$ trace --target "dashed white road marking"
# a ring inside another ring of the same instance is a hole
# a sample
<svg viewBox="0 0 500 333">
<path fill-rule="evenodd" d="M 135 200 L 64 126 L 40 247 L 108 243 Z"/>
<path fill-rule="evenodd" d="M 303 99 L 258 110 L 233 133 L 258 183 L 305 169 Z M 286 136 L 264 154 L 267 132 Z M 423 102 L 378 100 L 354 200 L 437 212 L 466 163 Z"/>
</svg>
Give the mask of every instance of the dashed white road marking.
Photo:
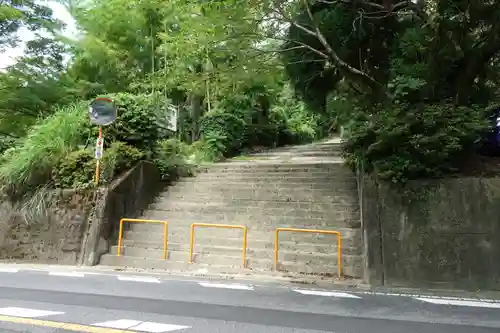
<svg viewBox="0 0 500 333">
<path fill-rule="evenodd" d="M 96 326 L 109 328 L 120 329 L 125 329 L 144 332 L 157 333 L 169 332 L 177 330 L 186 329 L 191 327 L 186 326 L 167 324 L 151 322 L 143 322 L 135 320 L 125 319 L 121 319 L 119 320 L 109 321 L 105 322 L 92 324 L 92 326 Z"/>
<path fill-rule="evenodd" d="M 151 322 L 142 322 L 142 323 L 138 325 L 131 328 L 131 329 L 139 331 L 155 333 L 159 333 L 168 332 L 184 329 L 191 328 L 188 326 L 174 325 L 170 324 L 166 324 Z"/>
<path fill-rule="evenodd" d="M 486 302 L 476 301 L 464 300 L 444 299 L 430 298 L 418 297 L 417 300 L 429 303 L 441 305 L 445 305 L 466 306 L 472 307 L 493 308 L 499 308 L 500 310 L 500 303 Z"/>
<path fill-rule="evenodd" d="M 31 309 L 27 308 L 11 307 L 7 307 L 3 308 L 0 308 L 0 315 L 19 317 L 28 318 L 33 318 L 53 315 L 64 314 L 64 312 L 60 312 L 41 310 Z"/>
<path fill-rule="evenodd" d="M 86 276 L 82 273 L 76 272 L 54 271 L 52 271 L 48 273 L 50 274 L 48 275 L 53 276 L 58 276 L 75 277 L 82 277 Z"/>
<path fill-rule="evenodd" d="M 297 289 L 291 289 L 294 291 L 301 294 L 308 295 L 324 296 L 329 297 L 350 298 L 360 299 L 361 297 L 355 295 L 342 292 L 330 291 L 309 290 Z"/>
<path fill-rule="evenodd" d="M 475 298 L 444 296 L 442 296 L 425 294 L 405 293 L 377 292 L 375 291 L 364 291 L 354 290 L 350 293 L 357 295 L 383 296 L 396 297 L 401 297 L 417 299 L 420 298 L 431 299 L 448 300 L 470 301 L 475 302 L 496 303 L 500 303 L 499 299 Z M 344 291 L 338 290 L 334 290 L 341 293 Z"/>
<path fill-rule="evenodd" d="M 125 319 L 121 319 L 119 320 L 109 321 L 98 323 L 92 324 L 92 326 L 96 326 L 103 327 L 119 329 L 128 329 L 141 323 L 141 321 Z"/>
<path fill-rule="evenodd" d="M 143 282 L 154 283 L 160 283 L 160 280 L 157 278 L 146 276 L 133 276 L 119 275 L 117 276 L 118 280 L 123 281 Z"/>
<path fill-rule="evenodd" d="M 9 267 L 1 268 L 0 266 L 0 273 L 15 273 L 19 272 L 19 269 L 15 268 L 7 268 Z"/>
<path fill-rule="evenodd" d="M 254 290 L 254 287 L 249 285 L 239 284 L 227 284 L 213 283 L 199 282 L 199 285 L 210 288 L 228 289 L 243 290 Z"/>
</svg>

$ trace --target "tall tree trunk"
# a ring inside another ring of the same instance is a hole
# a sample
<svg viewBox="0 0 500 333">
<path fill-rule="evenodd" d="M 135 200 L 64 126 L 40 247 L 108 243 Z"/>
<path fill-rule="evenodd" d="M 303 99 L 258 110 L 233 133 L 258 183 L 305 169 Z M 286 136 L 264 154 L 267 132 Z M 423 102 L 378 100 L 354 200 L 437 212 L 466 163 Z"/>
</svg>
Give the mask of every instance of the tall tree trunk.
<svg viewBox="0 0 500 333">
<path fill-rule="evenodd" d="M 196 92 L 191 92 L 189 99 L 191 118 L 192 123 L 191 134 L 191 142 L 198 140 L 200 135 L 200 120 L 203 113 L 203 105 L 204 97 Z"/>
<path fill-rule="evenodd" d="M 200 120 L 203 114 L 203 106 L 205 91 L 200 92 L 195 90 L 191 92 L 189 97 L 190 111 L 192 123 L 191 134 L 191 142 L 198 140 L 200 136 Z M 197 64 L 195 67 L 195 73 L 200 75 L 203 71 L 203 68 L 201 64 Z"/>
</svg>

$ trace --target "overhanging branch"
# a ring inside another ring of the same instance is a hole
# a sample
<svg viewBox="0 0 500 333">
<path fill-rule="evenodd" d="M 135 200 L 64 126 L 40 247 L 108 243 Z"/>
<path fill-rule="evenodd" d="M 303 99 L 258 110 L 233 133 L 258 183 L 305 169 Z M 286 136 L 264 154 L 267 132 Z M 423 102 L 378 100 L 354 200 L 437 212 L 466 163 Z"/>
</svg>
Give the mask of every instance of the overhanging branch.
<svg viewBox="0 0 500 333">
<path fill-rule="evenodd" d="M 368 74 L 350 65 L 346 62 L 341 59 L 333 49 L 319 28 L 315 20 L 313 15 L 309 4 L 309 0 L 303 0 L 303 2 L 309 18 L 313 26 L 314 31 L 311 30 L 301 25 L 294 21 L 289 22 L 299 29 L 312 36 L 316 37 L 327 51 L 330 59 L 338 66 L 341 71 L 346 72 L 350 76 L 357 80 L 362 82 L 369 87 L 374 91 L 381 91 L 381 85 L 372 77 Z"/>
</svg>

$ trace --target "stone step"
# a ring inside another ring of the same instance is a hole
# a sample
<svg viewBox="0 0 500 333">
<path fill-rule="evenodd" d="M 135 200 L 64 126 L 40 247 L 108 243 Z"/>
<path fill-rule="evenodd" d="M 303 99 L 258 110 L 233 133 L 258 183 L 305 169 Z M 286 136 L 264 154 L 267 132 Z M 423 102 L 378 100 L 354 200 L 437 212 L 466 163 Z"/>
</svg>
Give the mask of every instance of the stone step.
<svg viewBox="0 0 500 333">
<path fill-rule="evenodd" d="M 250 184 L 257 186 L 267 184 L 271 184 L 275 187 L 279 187 L 281 185 L 294 184 L 298 187 L 323 186 L 329 186 L 326 188 L 332 188 L 346 186 L 342 184 L 358 184 L 355 175 L 345 176 L 333 174 L 328 174 L 316 175 L 305 173 L 298 175 L 287 174 L 251 173 L 245 174 L 229 173 L 225 174 L 221 173 L 206 173 L 208 174 L 198 175 L 194 177 L 188 177 L 181 179 L 183 180 L 195 182 L 199 184 L 207 183 L 228 184 L 237 184 L 241 183 Z"/>
<path fill-rule="evenodd" d="M 337 174 L 341 173 L 348 176 L 354 172 L 342 163 L 318 163 L 314 164 L 302 163 L 293 164 L 289 163 L 274 163 L 260 164 L 254 161 L 237 162 L 235 161 L 227 163 L 218 163 L 208 166 L 200 167 L 196 169 L 197 173 L 235 173 L 246 174 L 250 173 L 289 174 L 318 174 L 318 176 L 325 174 Z"/>
<path fill-rule="evenodd" d="M 215 254 L 194 252 L 193 257 L 193 261 L 202 262 L 210 265 L 217 264 L 236 267 L 242 265 L 242 257 L 241 252 L 239 255 L 235 254 Z M 138 258 L 154 258 L 161 259 L 163 256 L 163 250 L 151 248 L 135 247 L 122 247 L 121 256 L 128 256 Z M 169 250 L 167 254 L 167 260 L 177 262 L 189 262 L 189 251 L 173 251 Z M 112 246 L 110 250 L 110 254 L 117 255 L 118 246 Z"/>
<path fill-rule="evenodd" d="M 203 253 L 224 254 L 239 255 L 242 251 L 242 238 L 204 238 L 196 237 L 195 242 L 195 246 L 196 252 Z M 279 241 L 279 251 L 291 253 L 295 252 L 304 253 L 310 253 L 329 254 L 337 251 L 337 244 L 317 244 L 300 242 L 284 241 Z M 275 243 L 261 240 L 250 239 L 247 244 L 249 257 L 272 258 Z M 163 250 L 163 239 L 157 239 L 154 241 L 149 238 L 144 239 L 125 239 L 121 242 L 124 246 L 144 248 L 149 248 L 159 250 Z M 185 236 L 183 240 L 179 237 L 175 237 L 175 242 L 168 241 L 168 249 L 174 251 L 189 251 L 189 237 Z M 343 245 L 342 254 L 355 255 L 360 255 L 361 250 L 358 245 L 349 247 Z"/>
<path fill-rule="evenodd" d="M 359 204 L 330 204 L 307 202 L 265 201 L 245 200 L 226 202 L 193 201 L 173 200 L 163 200 L 165 201 L 153 203 L 149 206 L 148 211 L 158 211 L 173 212 L 173 211 L 209 214 L 228 213 L 236 213 L 248 215 L 249 217 L 256 216 L 293 216 L 307 220 L 310 219 L 322 219 L 327 215 L 359 213 Z"/>
<path fill-rule="evenodd" d="M 301 150 L 299 151 L 285 150 L 277 152 L 278 151 L 265 152 L 248 155 L 249 158 L 255 157 L 258 158 L 281 158 L 285 156 L 296 156 L 319 157 L 340 157 L 343 153 L 339 150 L 335 150 L 324 148 L 312 148 L 314 149 Z"/>
<path fill-rule="evenodd" d="M 226 241 L 242 245 L 243 238 L 243 233 L 234 229 L 225 229 L 209 230 L 209 228 L 196 228 L 195 233 L 195 242 L 210 244 L 221 246 L 226 246 Z M 288 243 L 303 244 L 304 247 L 317 246 L 323 247 L 328 246 L 337 247 L 337 241 L 336 236 L 312 233 L 279 232 L 279 243 Z M 161 245 L 163 241 L 163 231 L 155 232 L 148 230 L 128 230 L 124 232 L 123 239 L 139 243 L 150 242 L 156 243 Z M 266 232 L 260 231 L 256 232 L 248 231 L 248 246 L 257 248 L 263 246 L 268 247 L 268 244 L 274 244 L 275 231 Z M 342 232 L 342 246 L 346 248 L 354 248 L 359 247 L 361 240 L 361 233 L 358 231 L 340 232 Z M 169 230 L 168 237 L 169 242 L 188 244 L 190 239 L 190 230 L 183 229 L 181 230 Z"/>
<path fill-rule="evenodd" d="M 196 223 L 240 224 L 250 225 L 250 222 L 258 220 L 258 227 L 263 228 L 292 227 L 317 227 L 315 228 L 323 227 L 358 228 L 360 225 L 360 219 L 359 212 L 351 212 L 333 211 L 329 214 L 322 214 L 322 216 L 307 217 L 294 215 L 291 213 L 287 215 L 281 215 L 279 214 L 271 215 L 267 212 L 254 211 L 255 214 L 248 214 L 244 212 L 220 212 L 202 213 L 198 211 L 192 211 L 188 210 L 182 211 L 147 210 L 143 212 L 143 218 L 154 220 L 165 220 L 174 225 Z"/>
<path fill-rule="evenodd" d="M 341 150 L 342 148 L 342 142 L 340 141 L 336 142 L 317 142 L 310 145 L 310 147 L 324 149 L 332 149 Z M 301 149 L 301 147 L 309 147 L 306 145 L 302 145 L 304 146 L 295 146 L 297 149 Z"/>
<path fill-rule="evenodd" d="M 198 226 L 194 228 L 197 237 L 218 237 L 223 239 L 232 237 L 240 239 L 243 235 L 243 230 L 239 228 L 230 229 L 224 228 L 206 227 Z M 335 236 L 318 233 L 309 233 L 285 231 L 280 231 L 280 240 L 299 240 L 315 242 L 322 242 L 322 239 L 326 239 L 327 244 L 335 242 Z M 162 238 L 164 233 L 163 228 L 154 229 L 145 225 L 131 225 L 129 229 L 124 229 L 124 238 L 133 239 L 126 233 L 136 232 L 148 234 L 152 237 Z M 267 230 L 263 229 L 255 229 L 254 225 L 247 229 L 247 237 L 250 239 L 256 239 L 265 241 L 274 242 L 275 228 L 271 228 Z M 344 242 L 350 239 L 358 240 L 361 239 L 361 234 L 360 229 L 340 228 L 322 228 L 324 229 L 310 227 L 309 230 L 328 230 L 340 232 Z M 189 224 L 184 227 L 178 226 L 168 228 L 168 238 L 188 235 L 191 229 Z"/>
<path fill-rule="evenodd" d="M 127 267 L 132 267 L 146 269 L 153 269 L 179 271 L 189 271 L 194 273 L 199 272 L 205 269 L 208 270 L 217 271 L 222 274 L 244 274 L 249 275 L 258 272 L 265 275 L 274 276 L 276 273 L 271 270 L 266 270 L 244 269 L 240 267 L 232 267 L 217 265 L 210 265 L 203 263 L 197 263 L 189 264 L 185 262 L 175 262 L 167 260 L 157 259 L 149 259 L 122 256 L 118 256 L 107 254 L 101 257 L 100 265 Z M 328 266 L 316 267 L 309 265 L 302 267 L 301 265 L 290 263 L 279 263 L 279 269 L 285 269 L 290 272 L 299 271 L 305 271 L 309 274 L 326 274 L 334 276 L 337 274 L 337 266 Z M 343 269 L 344 276 L 361 276 L 362 273 L 357 266 L 348 266 Z M 319 273 L 315 272 L 316 269 Z"/>
<path fill-rule="evenodd" d="M 357 193 L 353 191 L 335 195 L 329 195 L 316 191 L 288 191 L 288 193 L 280 191 L 252 190 L 234 190 L 236 191 L 218 192 L 197 192 L 191 191 L 187 192 L 175 191 L 167 192 L 162 194 L 157 198 L 156 202 L 162 202 L 170 200 L 188 200 L 192 202 L 196 201 L 200 201 L 204 202 L 208 200 L 213 202 L 222 200 L 226 201 L 241 200 L 256 200 L 260 201 L 264 200 L 269 201 L 302 202 L 327 203 L 354 204 L 358 201 Z"/>
<path fill-rule="evenodd" d="M 220 212 L 224 213 L 229 212 L 238 212 L 242 214 L 246 213 L 249 215 L 279 215 L 280 212 L 287 216 L 293 215 L 308 218 L 323 218 L 325 213 L 330 214 L 336 211 L 343 212 L 359 212 L 359 204 L 353 200 L 340 202 L 326 202 L 298 201 L 274 200 L 275 201 L 263 200 L 241 199 L 212 201 L 208 199 L 203 200 L 200 198 L 193 198 L 193 200 L 172 199 L 155 202 L 149 206 L 149 210 L 168 211 L 187 211 L 208 213 L 213 212 L 215 213 Z"/>
<path fill-rule="evenodd" d="M 342 203 L 336 202 L 313 202 L 309 201 L 271 200 L 251 199 L 245 200 L 241 199 L 225 200 L 206 200 L 202 201 L 198 200 L 162 200 L 152 203 L 149 209 L 154 210 L 179 210 L 184 211 L 188 208 L 193 208 L 193 212 L 200 210 L 211 210 L 223 212 L 233 211 L 238 212 L 250 212 L 259 211 L 271 215 L 275 213 L 289 215 L 298 214 L 297 216 L 311 217 L 316 216 L 322 217 L 326 213 L 332 213 L 333 211 L 352 212 L 359 212 L 359 207 L 358 202 L 353 200 L 356 198 L 348 198 L 355 202 L 346 202 Z"/>
<path fill-rule="evenodd" d="M 239 218 L 229 219 L 222 219 L 212 218 L 209 216 L 205 216 L 201 218 L 195 218 L 189 219 L 185 217 L 179 217 L 169 216 L 168 218 L 164 216 L 157 216 L 162 220 L 168 221 L 171 229 L 174 226 L 178 226 L 185 229 L 189 228 L 192 223 L 219 224 L 240 225 L 246 225 L 248 230 L 257 231 L 264 231 L 269 232 L 278 228 L 320 229 L 335 230 L 346 228 L 351 228 L 356 229 L 360 227 L 360 220 L 352 219 L 339 220 L 327 219 L 326 218 L 322 221 L 310 219 L 307 221 L 296 219 L 297 220 L 292 220 L 284 218 L 281 220 L 270 220 L 269 218 L 261 217 L 255 217 L 249 220 L 248 216 L 240 216 Z M 143 227 L 133 225 L 128 229 L 143 229 Z M 249 221 L 257 221 L 257 223 L 249 223 Z M 154 219 L 150 216 L 145 216 L 149 219 Z"/>
<path fill-rule="evenodd" d="M 240 177 L 245 176 L 265 176 L 277 178 L 293 177 L 302 178 L 309 176 L 313 178 L 323 177 L 324 178 L 337 179 L 340 177 L 352 177 L 356 174 L 345 166 L 341 165 L 334 168 L 322 168 L 318 169 L 306 168 L 287 168 L 283 167 L 277 168 L 273 167 L 263 168 L 265 167 L 254 168 L 250 167 L 216 168 L 213 167 L 202 172 L 198 171 L 196 174 L 197 177 L 202 176 L 208 177 L 215 176 L 236 176 Z"/>
<path fill-rule="evenodd" d="M 209 181 L 216 182 L 222 179 L 227 182 L 232 182 L 236 181 L 252 183 L 257 183 L 261 182 L 270 183 L 281 183 L 285 182 L 292 183 L 314 184 L 321 183 L 327 183 L 329 184 L 348 181 L 351 182 L 356 182 L 355 173 L 350 173 L 320 172 L 322 173 L 308 172 L 293 173 L 287 172 L 274 173 L 264 172 L 236 172 L 232 173 L 228 172 L 224 173 L 218 172 L 211 172 L 209 173 L 200 173 L 193 177 L 187 177 L 183 179 L 190 179 L 203 182 L 204 181 Z"/>
<path fill-rule="evenodd" d="M 261 154 L 265 153 L 269 154 L 278 153 L 296 153 L 314 151 L 324 151 L 341 152 L 342 147 L 340 142 L 335 144 L 316 144 L 310 145 L 294 146 L 290 146 L 280 147 L 256 154 Z M 255 155 L 254 153 L 250 155 Z"/>
<path fill-rule="evenodd" d="M 253 158 L 258 161 L 265 160 L 271 160 L 278 161 L 289 158 L 293 159 L 298 157 L 301 158 L 321 158 L 336 159 L 340 163 L 344 162 L 341 158 L 342 155 L 341 152 L 332 151 L 316 150 L 312 150 L 310 151 L 306 151 L 295 153 L 284 152 L 280 153 L 263 153 L 255 155 L 249 155 L 247 161 L 252 161 L 252 157 Z"/>
<path fill-rule="evenodd" d="M 334 196 L 330 195 L 324 195 L 321 193 L 310 194 L 290 191 L 288 195 L 276 193 L 272 195 L 267 192 L 260 194 L 256 191 L 240 191 L 229 193 L 217 196 L 210 193 L 191 193 L 187 194 L 173 193 L 167 193 L 159 196 L 155 202 L 160 203 L 182 201 L 186 202 L 188 199 L 190 203 L 218 204 L 239 206 L 242 204 L 246 206 L 251 205 L 272 207 L 276 205 L 275 203 L 296 203 L 301 204 L 308 203 L 312 204 L 343 205 L 357 205 L 358 201 L 358 196 L 354 193 Z"/>
<path fill-rule="evenodd" d="M 300 261 L 304 260 L 311 261 L 318 259 L 333 260 L 337 260 L 337 249 L 333 248 L 329 249 L 325 252 L 310 252 L 296 249 L 292 250 L 287 250 L 280 246 L 279 254 L 280 260 L 287 261 Z M 193 252 L 201 258 L 205 255 L 212 256 L 218 256 L 234 258 L 242 258 L 242 247 L 204 246 L 196 243 Z M 128 245 L 128 243 L 123 243 L 122 250 L 122 254 L 137 257 L 155 258 L 155 256 L 163 257 L 163 249 L 161 245 L 149 247 L 142 243 L 140 244 Z M 181 261 L 189 259 L 189 247 L 182 246 L 178 247 L 178 243 L 173 243 L 168 248 L 168 260 Z M 274 256 L 274 252 L 273 248 L 263 249 L 247 248 L 247 257 L 255 261 L 266 260 L 273 260 Z M 349 259 L 352 256 L 359 256 L 359 253 L 354 253 L 343 248 L 342 255 Z M 117 246 L 111 247 L 111 254 L 117 254 Z"/>
<path fill-rule="evenodd" d="M 284 168 L 291 169 L 310 169 L 314 168 L 319 169 L 329 169 L 333 167 L 344 165 L 344 163 L 333 163 L 328 160 L 325 161 L 321 160 L 305 160 L 301 161 L 287 160 L 273 161 L 269 163 L 264 160 L 261 161 L 264 163 L 257 163 L 257 161 L 239 160 L 232 160 L 200 166 L 201 169 L 207 169 L 242 168 L 260 168 L 269 169 L 267 168 L 276 169 Z"/>
<path fill-rule="evenodd" d="M 177 270 L 175 271 L 187 271 L 195 267 L 198 269 L 210 269 L 219 270 L 222 272 L 238 272 L 242 271 L 241 267 L 230 267 L 222 265 L 211 265 L 204 263 L 189 264 L 187 261 L 179 262 L 175 262 L 170 260 L 166 260 L 153 258 L 145 258 L 126 256 L 118 256 L 110 254 L 104 254 L 100 260 L 100 265 L 126 267 L 130 267 L 144 269 Z M 251 270 L 246 270 L 247 272 L 251 272 Z"/>
<path fill-rule="evenodd" d="M 168 257 L 172 259 L 162 260 L 162 251 L 151 251 L 138 253 L 139 256 L 126 255 L 125 252 L 134 253 L 129 249 L 124 249 L 124 253 L 120 256 L 113 254 L 107 254 L 102 256 L 99 264 L 113 266 L 120 266 L 142 268 L 147 268 L 168 269 L 172 267 L 187 267 L 189 256 L 187 253 L 183 252 L 170 251 Z M 326 274 L 337 275 L 336 255 L 321 256 L 317 256 L 306 262 L 286 261 L 280 256 L 278 263 L 278 269 L 282 271 L 297 273 L 314 274 Z M 211 268 L 221 268 L 225 267 L 229 269 L 236 268 L 242 268 L 242 257 L 233 256 L 218 256 L 197 254 L 193 256 L 193 263 Z M 361 276 L 362 261 L 360 256 L 343 256 L 343 271 L 345 276 Z M 247 259 L 247 267 L 255 271 L 270 272 L 274 270 L 274 264 L 273 260 L 267 260 Z M 143 256 L 145 254 L 152 256 Z"/>
<path fill-rule="evenodd" d="M 287 179 L 280 180 L 276 180 L 272 182 L 258 178 L 238 179 L 234 179 L 230 181 L 221 182 L 220 180 L 215 180 L 208 178 L 194 177 L 196 178 L 182 178 L 171 186 L 167 191 L 177 188 L 202 188 L 207 187 L 221 189 L 231 189 L 235 188 L 248 189 L 259 189 L 264 188 L 271 189 L 318 190 L 341 190 L 348 189 L 357 191 L 357 183 L 355 178 L 350 179 L 348 180 L 340 179 L 333 182 L 327 182 L 322 178 L 317 178 L 314 182 L 309 178 L 305 178 L 303 182 L 293 182 Z"/>
<path fill-rule="evenodd" d="M 358 198 L 358 193 L 357 188 L 350 188 L 346 187 L 317 189 L 301 187 L 292 188 L 268 186 L 254 187 L 241 185 L 241 186 L 234 185 L 229 186 L 221 184 L 214 186 L 207 183 L 203 184 L 184 186 L 174 186 L 163 192 L 158 198 L 167 198 L 173 195 L 183 195 L 187 196 L 192 195 L 211 195 L 215 197 L 228 197 L 232 198 L 247 197 L 255 197 L 259 198 L 266 197 L 292 197 L 297 198 L 296 201 L 304 201 L 300 198 L 319 197 L 328 197 L 332 198 L 339 197 L 351 197 Z"/>
<path fill-rule="evenodd" d="M 302 183 L 292 182 L 285 180 L 277 182 L 271 182 L 261 181 L 253 182 L 237 180 L 226 182 L 214 181 L 209 179 L 188 178 L 188 179 L 179 181 L 166 190 L 169 191 L 180 189 L 191 189 L 195 190 L 202 189 L 210 189 L 220 191 L 231 191 L 236 189 L 249 190 L 275 190 L 288 191 L 292 189 L 296 191 L 333 191 L 332 193 L 339 191 L 358 191 L 358 186 L 356 181 L 345 181 L 333 183 L 327 183 L 323 180 L 319 180 L 315 182 Z"/>
<path fill-rule="evenodd" d="M 279 252 L 279 261 L 284 265 L 298 263 L 303 263 L 317 265 L 323 265 L 335 267 L 337 263 L 337 253 L 322 254 L 318 253 L 313 254 L 281 251 L 283 252 Z M 218 264 L 216 265 L 235 267 L 242 266 L 242 253 L 224 254 L 201 253 L 194 250 L 193 257 L 193 262 L 201 262 L 211 265 Z M 163 250 L 149 248 L 135 247 L 122 247 L 121 255 L 144 259 L 151 258 L 161 259 L 163 256 Z M 247 266 L 267 270 L 272 270 L 273 266 L 273 252 L 269 251 L 270 255 L 265 257 L 247 256 Z M 189 251 L 173 251 L 169 250 L 167 254 L 167 260 L 177 262 L 189 262 Z M 343 266 L 347 266 L 356 265 L 360 256 L 342 255 Z M 112 246 L 109 254 L 117 255 L 118 246 Z"/>
<path fill-rule="evenodd" d="M 278 227 L 280 228 L 291 228 L 317 230 L 325 230 L 338 231 L 346 237 L 352 237 L 352 235 L 359 235 L 360 229 L 338 226 L 322 227 L 315 225 L 291 225 L 285 224 Z M 224 225 L 247 226 L 248 233 L 251 233 L 255 236 L 263 237 L 274 233 L 277 227 L 273 226 L 260 225 L 259 223 L 251 224 L 239 223 L 224 223 Z M 163 233 L 163 226 L 159 224 L 141 224 L 136 223 L 124 226 L 124 231 L 136 231 L 156 233 Z M 215 234 L 227 234 L 232 233 L 239 234 L 243 230 L 240 228 L 224 228 L 216 227 L 215 228 L 216 223 L 207 223 L 215 227 L 197 226 L 195 227 L 200 233 Z M 182 222 L 176 223 L 170 222 L 168 229 L 169 234 L 173 234 L 189 232 L 193 221 Z M 205 222 L 197 222 L 201 224 Z M 306 235 L 310 233 L 302 233 Z"/>
</svg>

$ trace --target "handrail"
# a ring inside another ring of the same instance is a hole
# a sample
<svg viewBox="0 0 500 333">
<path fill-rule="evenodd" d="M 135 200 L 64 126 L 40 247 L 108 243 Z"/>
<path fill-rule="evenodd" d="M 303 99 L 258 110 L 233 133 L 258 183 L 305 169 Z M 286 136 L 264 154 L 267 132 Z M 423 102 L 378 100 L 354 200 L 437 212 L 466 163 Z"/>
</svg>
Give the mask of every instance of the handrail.
<svg viewBox="0 0 500 333">
<path fill-rule="evenodd" d="M 118 245 L 117 256 L 121 255 L 122 242 L 123 234 L 123 226 L 124 222 L 135 223 L 160 223 L 164 224 L 164 230 L 163 253 L 163 259 L 166 260 L 167 258 L 168 226 L 168 222 L 166 221 L 158 220 L 138 219 L 126 218 L 122 218 L 120 221 L 118 241 Z"/>
<path fill-rule="evenodd" d="M 279 234 L 280 231 L 298 232 L 305 233 L 310 233 L 329 234 L 337 236 L 337 245 L 338 253 L 337 260 L 338 272 L 338 276 L 341 277 L 342 273 L 342 246 L 341 233 L 337 231 L 327 230 L 307 229 L 285 228 L 277 228 L 275 232 L 275 236 L 274 259 L 274 267 L 276 271 L 278 266 Z"/>
<path fill-rule="evenodd" d="M 193 263 L 192 258 L 193 258 L 194 242 L 194 235 L 195 227 L 212 227 L 216 228 L 235 229 L 243 229 L 243 240 L 242 259 L 242 263 L 244 268 L 246 268 L 246 260 L 247 238 L 247 227 L 243 225 L 235 225 L 219 224 L 197 223 L 193 223 L 191 226 L 190 239 L 189 262 L 190 264 Z"/>
</svg>

